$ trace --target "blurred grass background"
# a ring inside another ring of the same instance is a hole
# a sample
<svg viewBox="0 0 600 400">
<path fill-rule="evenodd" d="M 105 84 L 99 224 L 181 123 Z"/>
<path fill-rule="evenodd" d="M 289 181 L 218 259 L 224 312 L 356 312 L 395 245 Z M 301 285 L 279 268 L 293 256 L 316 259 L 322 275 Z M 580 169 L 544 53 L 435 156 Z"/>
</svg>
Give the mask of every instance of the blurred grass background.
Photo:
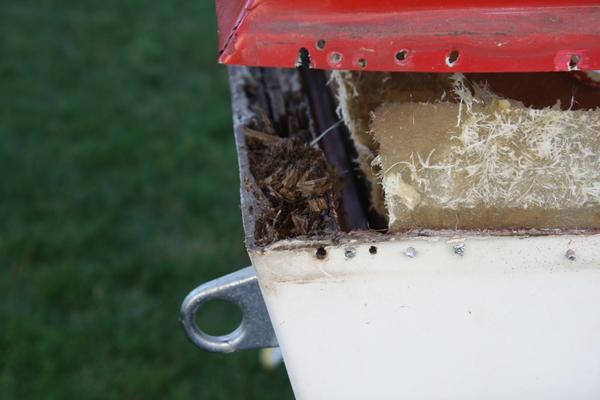
<svg viewBox="0 0 600 400">
<path fill-rule="evenodd" d="M 0 398 L 5 399 L 275 399 L 292 398 L 284 368 L 266 372 L 258 364 L 256 351 L 227 355 L 202 353 L 186 340 L 177 320 L 181 299 L 196 285 L 247 265 L 239 207 L 239 188 L 225 67 L 217 65 L 216 19 L 212 0 L 173 0 L 162 2 L 135 0 L 5 0 L 0 7 Z M 212 307 L 204 319 L 211 329 L 224 329 L 234 323 L 235 314 L 222 307 Z"/>
</svg>

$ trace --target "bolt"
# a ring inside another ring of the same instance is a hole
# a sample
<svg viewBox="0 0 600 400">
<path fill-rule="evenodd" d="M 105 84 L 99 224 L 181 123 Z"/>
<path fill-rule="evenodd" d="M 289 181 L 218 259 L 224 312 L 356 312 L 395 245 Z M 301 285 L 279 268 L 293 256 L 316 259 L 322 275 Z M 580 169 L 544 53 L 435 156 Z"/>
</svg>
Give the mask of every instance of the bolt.
<svg viewBox="0 0 600 400">
<path fill-rule="evenodd" d="M 354 258 L 356 254 L 356 249 L 352 247 L 348 247 L 345 249 L 345 253 L 344 253 L 346 258 Z"/>
<path fill-rule="evenodd" d="M 571 249 L 568 249 L 565 254 L 566 258 L 570 260 L 571 261 L 575 261 L 576 259 L 575 251 Z"/>
<path fill-rule="evenodd" d="M 460 243 L 453 246 L 454 253 L 460 256 L 463 256 L 465 252 L 465 245 L 464 243 Z"/>
<path fill-rule="evenodd" d="M 407 257 L 412 258 L 416 257 L 417 253 L 416 249 L 412 247 L 408 247 L 404 252 L 404 253 Z"/>
</svg>

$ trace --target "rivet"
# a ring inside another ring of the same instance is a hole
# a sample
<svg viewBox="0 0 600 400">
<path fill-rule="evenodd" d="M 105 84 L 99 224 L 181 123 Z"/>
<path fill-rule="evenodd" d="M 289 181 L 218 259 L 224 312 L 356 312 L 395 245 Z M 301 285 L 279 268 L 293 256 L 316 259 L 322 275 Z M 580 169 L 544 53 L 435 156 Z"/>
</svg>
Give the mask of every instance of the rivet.
<svg viewBox="0 0 600 400">
<path fill-rule="evenodd" d="M 353 247 L 346 247 L 345 250 L 344 254 L 346 258 L 354 258 L 356 254 L 356 249 Z"/>
<path fill-rule="evenodd" d="M 566 258 L 572 261 L 575 261 L 576 259 L 576 255 L 574 250 L 570 249 L 568 250 L 567 250 L 565 254 Z"/>
<path fill-rule="evenodd" d="M 464 243 L 460 243 L 453 246 L 454 253 L 460 256 L 463 256 L 465 252 L 465 245 Z"/>
<path fill-rule="evenodd" d="M 407 257 L 412 258 L 416 257 L 417 253 L 416 249 L 413 247 L 408 247 L 404 252 L 404 253 Z"/>
</svg>

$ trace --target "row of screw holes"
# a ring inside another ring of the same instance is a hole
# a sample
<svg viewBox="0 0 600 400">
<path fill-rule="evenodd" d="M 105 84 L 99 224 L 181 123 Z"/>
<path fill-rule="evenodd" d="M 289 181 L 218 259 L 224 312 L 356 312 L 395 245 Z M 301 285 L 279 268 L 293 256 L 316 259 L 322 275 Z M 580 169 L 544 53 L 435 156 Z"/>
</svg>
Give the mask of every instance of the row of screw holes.
<svg viewBox="0 0 600 400">
<path fill-rule="evenodd" d="M 327 254 L 326 248 L 322 247 L 318 247 L 315 254 L 316 258 L 321 260 L 326 258 Z M 378 250 L 376 246 L 370 246 L 369 249 L 369 253 L 373 255 L 377 254 Z"/>
<path fill-rule="evenodd" d="M 457 50 L 452 50 L 446 59 L 446 64 L 451 67 L 455 65 L 460 55 Z M 408 57 L 408 50 L 400 50 L 395 54 L 395 58 L 398 62 L 402 63 L 406 61 Z M 573 70 L 577 69 L 580 57 L 576 55 L 572 55 L 570 59 L 568 66 L 568 70 Z M 335 64 L 341 63 L 342 57 L 340 53 L 335 52 L 331 54 L 331 61 Z M 316 46 L 318 50 L 324 50 L 326 43 L 325 39 L 320 39 L 316 42 Z M 358 66 L 362 69 L 366 68 L 367 62 L 365 58 L 360 58 L 357 62 Z"/>
<path fill-rule="evenodd" d="M 449 66 L 453 66 L 459 58 L 459 51 L 453 50 L 446 59 L 446 61 Z M 406 61 L 408 57 L 408 50 L 400 50 L 395 54 L 395 58 L 398 62 L 402 63 Z M 342 60 L 342 55 L 337 52 L 333 52 L 330 56 L 331 62 L 334 64 L 339 64 Z M 316 43 L 316 48 L 319 50 L 324 50 L 326 46 L 326 41 L 323 39 L 319 39 Z M 366 68 L 367 64 L 367 59 L 361 58 L 357 60 L 357 65 L 362 69 Z"/>
</svg>

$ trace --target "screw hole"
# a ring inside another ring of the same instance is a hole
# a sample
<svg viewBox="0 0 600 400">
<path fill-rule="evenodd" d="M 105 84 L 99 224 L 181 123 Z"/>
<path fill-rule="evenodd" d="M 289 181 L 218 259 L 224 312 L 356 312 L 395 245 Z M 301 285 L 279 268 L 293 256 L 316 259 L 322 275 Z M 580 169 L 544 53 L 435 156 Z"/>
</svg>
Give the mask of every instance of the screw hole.
<svg viewBox="0 0 600 400">
<path fill-rule="evenodd" d="M 400 50 L 402 51 L 398 51 L 395 55 L 396 60 L 399 62 L 403 62 L 407 59 L 408 55 L 408 52 L 405 50 Z"/>
<path fill-rule="evenodd" d="M 342 55 L 340 53 L 334 52 L 330 54 L 330 59 L 333 64 L 338 64 L 340 63 L 342 59 Z"/>
<path fill-rule="evenodd" d="M 459 53 L 457 50 L 453 50 L 448 56 L 446 59 L 446 62 L 448 66 L 452 67 L 458 60 L 460 54 Z"/>
<path fill-rule="evenodd" d="M 311 64 L 310 55 L 309 51 L 305 48 L 300 48 L 298 58 L 296 63 L 296 67 L 300 67 L 309 68 Z"/>
<path fill-rule="evenodd" d="M 321 260 L 325 258 L 327 254 L 327 252 L 324 247 L 319 247 L 316 252 L 316 258 Z"/>
<path fill-rule="evenodd" d="M 377 254 L 378 249 L 377 248 L 376 246 L 370 246 L 369 251 L 369 253 L 373 255 Z"/>
<path fill-rule="evenodd" d="M 357 62 L 357 63 L 359 67 L 359 68 L 363 69 L 367 66 L 367 62 L 364 58 L 360 58 Z"/>
<path fill-rule="evenodd" d="M 572 55 L 569 61 L 568 68 L 570 70 L 574 70 L 578 69 L 578 65 L 580 61 L 580 57 L 577 55 Z"/>
<path fill-rule="evenodd" d="M 323 39 L 319 39 L 316 43 L 316 47 L 318 50 L 322 50 L 324 49 L 326 45 L 326 41 Z"/>
</svg>

